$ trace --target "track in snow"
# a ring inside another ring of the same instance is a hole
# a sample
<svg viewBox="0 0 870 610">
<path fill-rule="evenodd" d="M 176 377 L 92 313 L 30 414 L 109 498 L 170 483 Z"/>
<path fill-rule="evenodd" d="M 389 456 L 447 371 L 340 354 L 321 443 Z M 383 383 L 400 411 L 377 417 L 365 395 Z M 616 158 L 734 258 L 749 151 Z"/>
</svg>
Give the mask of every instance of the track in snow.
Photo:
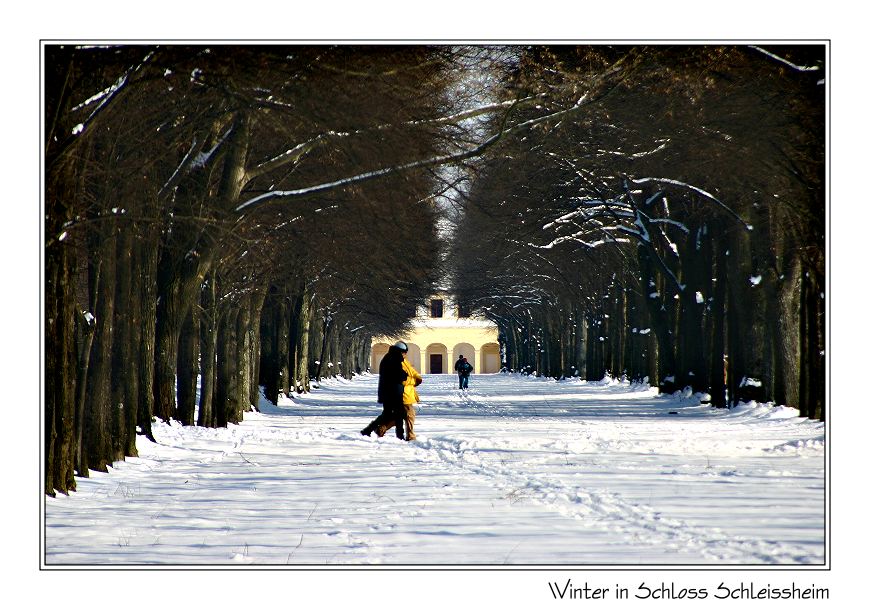
<svg viewBox="0 0 870 610">
<path fill-rule="evenodd" d="M 418 441 L 408 444 L 389 436 L 382 439 L 362 437 L 357 431 L 379 412 L 373 401 L 377 377 L 361 377 L 350 383 L 332 382 L 284 407 L 269 406 L 226 431 L 158 425 L 158 447 L 140 439 L 140 456 L 81 483 L 76 495 L 46 501 L 46 563 L 298 564 L 373 563 L 392 565 L 700 565 L 821 564 L 825 562 L 824 425 L 794 417 L 790 410 L 760 407 L 733 412 L 717 411 L 690 398 L 682 401 L 623 384 L 587 384 L 502 375 L 474 375 L 469 391 L 458 391 L 454 376 L 425 376 L 417 420 Z"/>
</svg>

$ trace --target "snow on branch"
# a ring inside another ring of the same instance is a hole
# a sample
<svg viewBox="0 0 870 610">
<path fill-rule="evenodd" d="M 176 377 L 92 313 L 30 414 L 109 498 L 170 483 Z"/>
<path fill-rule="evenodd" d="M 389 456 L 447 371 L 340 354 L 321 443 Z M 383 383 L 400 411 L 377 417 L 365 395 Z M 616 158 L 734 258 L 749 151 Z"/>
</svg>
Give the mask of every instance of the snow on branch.
<svg viewBox="0 0 870 610">
<path fill-rule="evenodd" d="M 80 110 L 112 94 L 123 86 L 128 78 L 128 74 L 124 74 L 114 83 L 102 91 L 101 91 L 75 106 L 70 110 L 73 112 Z"/>
<path fill-rule="evenodd" d="M 234 210 L 239 212 L 250 207 L 260 205 L 276 198 L 289 198 L 306 196 L 342 187 L 409 170 L 435 167 L 479 156 L 505 137 L 521 131 L 530 129 L 538 125 L 573 112 L 586 105 L 588 96 L 584 95 L 568 108 L 526 121 L 508 128 L 503 124 L 499 131 L 476 146 L 464 151 L 403 163 L 353 175 L 337 180 L 292 190 L 272 191 L 254 197 L 240 204 Z M 510 106 L 515 106 L 518 101 L 511 101 Z"/>
<path fill-rule="evenodd" d="M 212 149 L 206 152 L 201 152 L 192 160 L 192 168 L 204 167 L 209 161 L 214 154 L 222 145 L 234 129 L 234 125 L 231 125 L 215 145 Z"/>
<path fill-rule="evenodd" d="M 683 223 L 669 218 L 650 218 L 649 221 L 652 224 L 668 224 L 677 227 L 681 231 L 687 235 L 689 235 L 690 231 L 687 226 Z"/>
<path fill-rule="evenodd" d="M 514 106 L 534 101 L 541 101 L 549 96 L 545 93 L 533 96 L 529 96 L 516 100 L 509 100 L 484 105 L 459 112 L 452 115 L 430 119 L 409 121 L 407 124 L 411 125 L 438 124 L 445 124 L 458 123 L 468 119 L 473 118 L 499 110 L 508 109 Z"/>
<path fill-rule="evenodd" d="M 531 243 L 525 244 L 533 249 L 545 250 L 552 249 L 561 243 L 570 242 L 578 244 L 590 250 L 606 244 L 621 243 L 630 243 L 628 239 L 621 239 L 606 235 L 603 238 L 592 241 L 587 241 L 583 238 L 588 235 L 589 231 L 584 230 L 568 235 L 558 237 L 543 245 Z M 608 229 L 601 229 L 605 231 Z"/>
<path fill-rule="evenodd" d="M 657 140 L 658 145 L 655 149 L 631 153 L 624 152 L 617 150 L 597 149 L 598 153 L 604 154 L 632 159 L 638 159 L 658 153 L 665 149 L 670 141 L 669 137 Z"/>
<path fill-rule="evenodd" d="M 788 66 L 793 69 L 804 72 L 813 71 L 817 71 L 821 68 L 818 66 L 801 66 L 762 48 L 754 45 L 749 45 L 749 48 L 753 49 L 771 58 Z"/>
<path fill-rule="evenodd" d="M 588 221 L 597 218 L 598 215 L 617 216 L 630 216 L 630 212 L 631 208 L 616 200 L 605 201 L 600 199 L 588 199 L 580 202 L 580 207 L 565 214 L 542 226 L 543 230 L 550 229 L 557 225 L 571 224 L 575 224 L 574 219 L 580 215 L 582 221 Z"/>
<path fill-rule="evenodd" d="M 320 134 L 300 144 L 261 163 L 247 173 L 247 179 L 252 179 L 278 168 L 291 163 L 296 163 L 306 154 L 318 145 L 330 140 L 363 135 L 374 132 L 412 126 L 453 124 L 483 115 L 533 101 L 539 101 L 546 97 L 546 93 L 535 96 L 529 96 L 516 100 L 511 100 L 483 105 L 446 116 L 427 119 L 417 119 L 395 124 L 391 123 L 376 125 L 371 127 L 345 132 L 328 131 Z"/>
<path fill-rule="evenodd" d="M 752 226 L 747 223 L 734 211 L 724 203 L 707 191 L 698 187 L 678 180 L 658 177 L 646 177 L 644 178 L 630 178 L 633 183 L 640 184 L 651 182 L 656 182 L 683 187 L 695 192 L 712 201 L 721 207 L 742 224 L 750 231 Z"/>
<path fill-rule="evenodd" d="M 168 190 L 174 187 L 186 173 L 194 169 L 205 166 L 216 152 L 226 140 L 233 130 L 233 126 L 231 125 L 210 151 L 201 151 L 202 145 L 198 144 L 195 136 L 192 142 L 191 147 L 167 181 L 161 188 L 157 195 L 161 195 Z"/>
<path fill-rule="evenodd" d="M 197 147 L 197 139 L 194 137 L 190 148 L 173 173 L 157 194 L 159 196 L 175 183 L 181 175 L 183 169 L 187 164 L 189 160 L 193 158 L 193 154 Z"/>
<path fill-rule="evenodd" d="M 301 143 L 286 151 L 258 165 L 246 173 L 249 180 L 289 163 L 295 163 L 318 144 L 331 135 L 347 135 L 333 132 L 319 135 L 305 142 Z"/>
<path fill-rule="evenodd" d="M 77 105 L 73 110 L 77 110 L 86 107 L 95 102 L 101 100 L 97 107 L 94 109 L 84 122 L 76 126 L 74 133 L 79 134 L 88 126 L 99 113 L 104 108 L 113 100 L 129 81 L 129 77 L 139 71 L 155 54 L 151 50 L 139 64 L 131 68 L 125 73 L 121 75 L 115 83 L 106 89 L 92 96 L 83 102 Z"/>
</svg>

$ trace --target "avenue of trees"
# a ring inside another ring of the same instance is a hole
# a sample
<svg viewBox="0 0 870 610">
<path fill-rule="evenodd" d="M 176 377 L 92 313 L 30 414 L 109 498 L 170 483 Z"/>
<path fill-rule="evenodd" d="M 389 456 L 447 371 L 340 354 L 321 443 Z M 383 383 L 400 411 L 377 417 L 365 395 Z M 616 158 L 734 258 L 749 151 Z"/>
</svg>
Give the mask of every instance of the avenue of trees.
<svg viewBox="0 0 870 610">
<path fill-rule="evenodd" d="M 717 405 L 747 397 L 793 405 L 809 416 L 824 417 L 825 156 L 824 47 L 498 47 L 289 45 L 105 46 L 48 45 L 44 49 L 44 432 L 45 494 L 75 490 L 75 478 L 136 454 L 136 434 L 150 436 L 154 418 L 190 425 L 221 426 L 241 421 L 263 390 L 269 400 L 307 390 L 321 377 L 356 374 L 367 369 L 372 336 L 400 334 L 446 274 L 461 300 L 500 324 L 507 368 L 557 377 L 623 375 L 669 387 L 709 391 Z M 453 201 L 453 240 L 444 240 L 445 200 Z"/>
<path fill-rule="evenodd" d="M 430 164 L 371 176 L 385 168 L 446 155 L 462 131 L 450 117 L 461 96 L 447 99 L 460 57 L 449 49 L 416 47 L 220 46 L 209 47 L 149 46 L 92 47 L 54 46 L 45 47 L 45 492 L 74 490 L 74 478 L 135 454 L 136 432 L 151 436 L 152 417 L 211 427 L 239 421 L 256 401 L 260 385 L 274 401 L 279 392 L 306 391 L 312 378 L 365 370 L 372 335 L 399 331 L 432 288 L 439 271 L 433 193 L 439 186 Z"/>
<path fill-rule="evenodd" d="M 647 378 L 667 392 L 688 387 L 711 394 L 712 403 L 723 407 L 740 400 L 755 399 L 798 407 L 803 415 L 824 419 L 825 371 L 825 97 L 824 46 L 788 47 L 537 47 L 526 52 L 501 85 L 514 95 L 544 95 L 542 103 L 517 111 L 517 122 L 570 109 L 582 98 L 585 106 L 568 119 L 542 124 L 474 164 L 472 186 L 466 193 L 452 259 L 459 296 L 500 324 L 508 369 L 552 376 Z"/>
</svg>

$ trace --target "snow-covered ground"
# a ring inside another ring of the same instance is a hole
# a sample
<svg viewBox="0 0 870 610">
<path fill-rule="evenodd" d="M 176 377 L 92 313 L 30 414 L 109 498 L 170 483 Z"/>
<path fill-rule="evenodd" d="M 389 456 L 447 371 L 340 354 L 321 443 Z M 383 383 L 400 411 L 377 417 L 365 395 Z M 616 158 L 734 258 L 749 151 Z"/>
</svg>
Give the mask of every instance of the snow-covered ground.
<svg viewBox="0 0 870 610">
<path fill-rule="evenodd" d="M 617 383 L 563 382 L 503 374 L 473 376 L 468 392 L 459 392 L 454 376 L 427 375 L 420 391 L 416 442 L 361 436 L 358 431 L 377 414 L 375 375 L 327 382 L 319 390 L 276 407 L 261 400 L 262 413 L 248 413 L 243 424 L 219 430 L 159 424 L 154 429 L 158 445 L 139 437 L 139 456 L 78 482 L 78 492 L 44 500 L 44 566 L 72 565 L 280 565 L 547 566 L 820 565 L 826 562 L 825 424 L 797 417 L 795 410 L 767 405 L 745 405 L 728 413 L 700 403 L 697 397 L 659 397 L 653 389 Z"/>
</svg>

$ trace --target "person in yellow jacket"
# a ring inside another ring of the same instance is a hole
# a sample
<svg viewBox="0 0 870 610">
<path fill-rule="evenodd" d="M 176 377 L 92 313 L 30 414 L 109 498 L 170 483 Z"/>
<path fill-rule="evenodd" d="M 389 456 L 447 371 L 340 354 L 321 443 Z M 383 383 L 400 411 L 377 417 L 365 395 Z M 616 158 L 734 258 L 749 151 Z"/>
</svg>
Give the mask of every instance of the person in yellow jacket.
<svg viewBox="0 0 870 610">
<path fill-rule="evenodd" d="M 414 428 L 415 412 L 413 405 L 420 401 L 415 387 L 423 381 L 422 377 L 413 367 L 407 359 L 408 346 L 404 341 L 397 341 L 382 361 L 380 372 L 378 400 L 384 404 L 384 412 L 361 431 L 362 435 L 369 436 L 374 430 L 378 437 L 383 437 L 390 428 L 396 425 L 396 433 L 398 437 L 408 441 L 415 440 Z M 401 362 L 400 369 L 393 370 L 393 365 L 387 366 L 388 359 L 401 353 Z M 397 395 L 394 404 L 391 388 L 400 383 L 402 391 L 400 403 Z"/>
<path fill-rule="evenodd" d="M 404 387 L 402 404 L 404 412 L 403 417 L 405 428 L 405 440 L 410 441 L 415 440 L 416 436 L 414 430 L 415 412 L 414 405 L 420 401 L 416 388 L 423 380 L 422 376 L 413 367 L 407 359 L 407 350 L 403 354 L 403 360 L 402 364 L 403 370 L 407 373 L 407 377 L 403 383 Z"/>
</svg>

